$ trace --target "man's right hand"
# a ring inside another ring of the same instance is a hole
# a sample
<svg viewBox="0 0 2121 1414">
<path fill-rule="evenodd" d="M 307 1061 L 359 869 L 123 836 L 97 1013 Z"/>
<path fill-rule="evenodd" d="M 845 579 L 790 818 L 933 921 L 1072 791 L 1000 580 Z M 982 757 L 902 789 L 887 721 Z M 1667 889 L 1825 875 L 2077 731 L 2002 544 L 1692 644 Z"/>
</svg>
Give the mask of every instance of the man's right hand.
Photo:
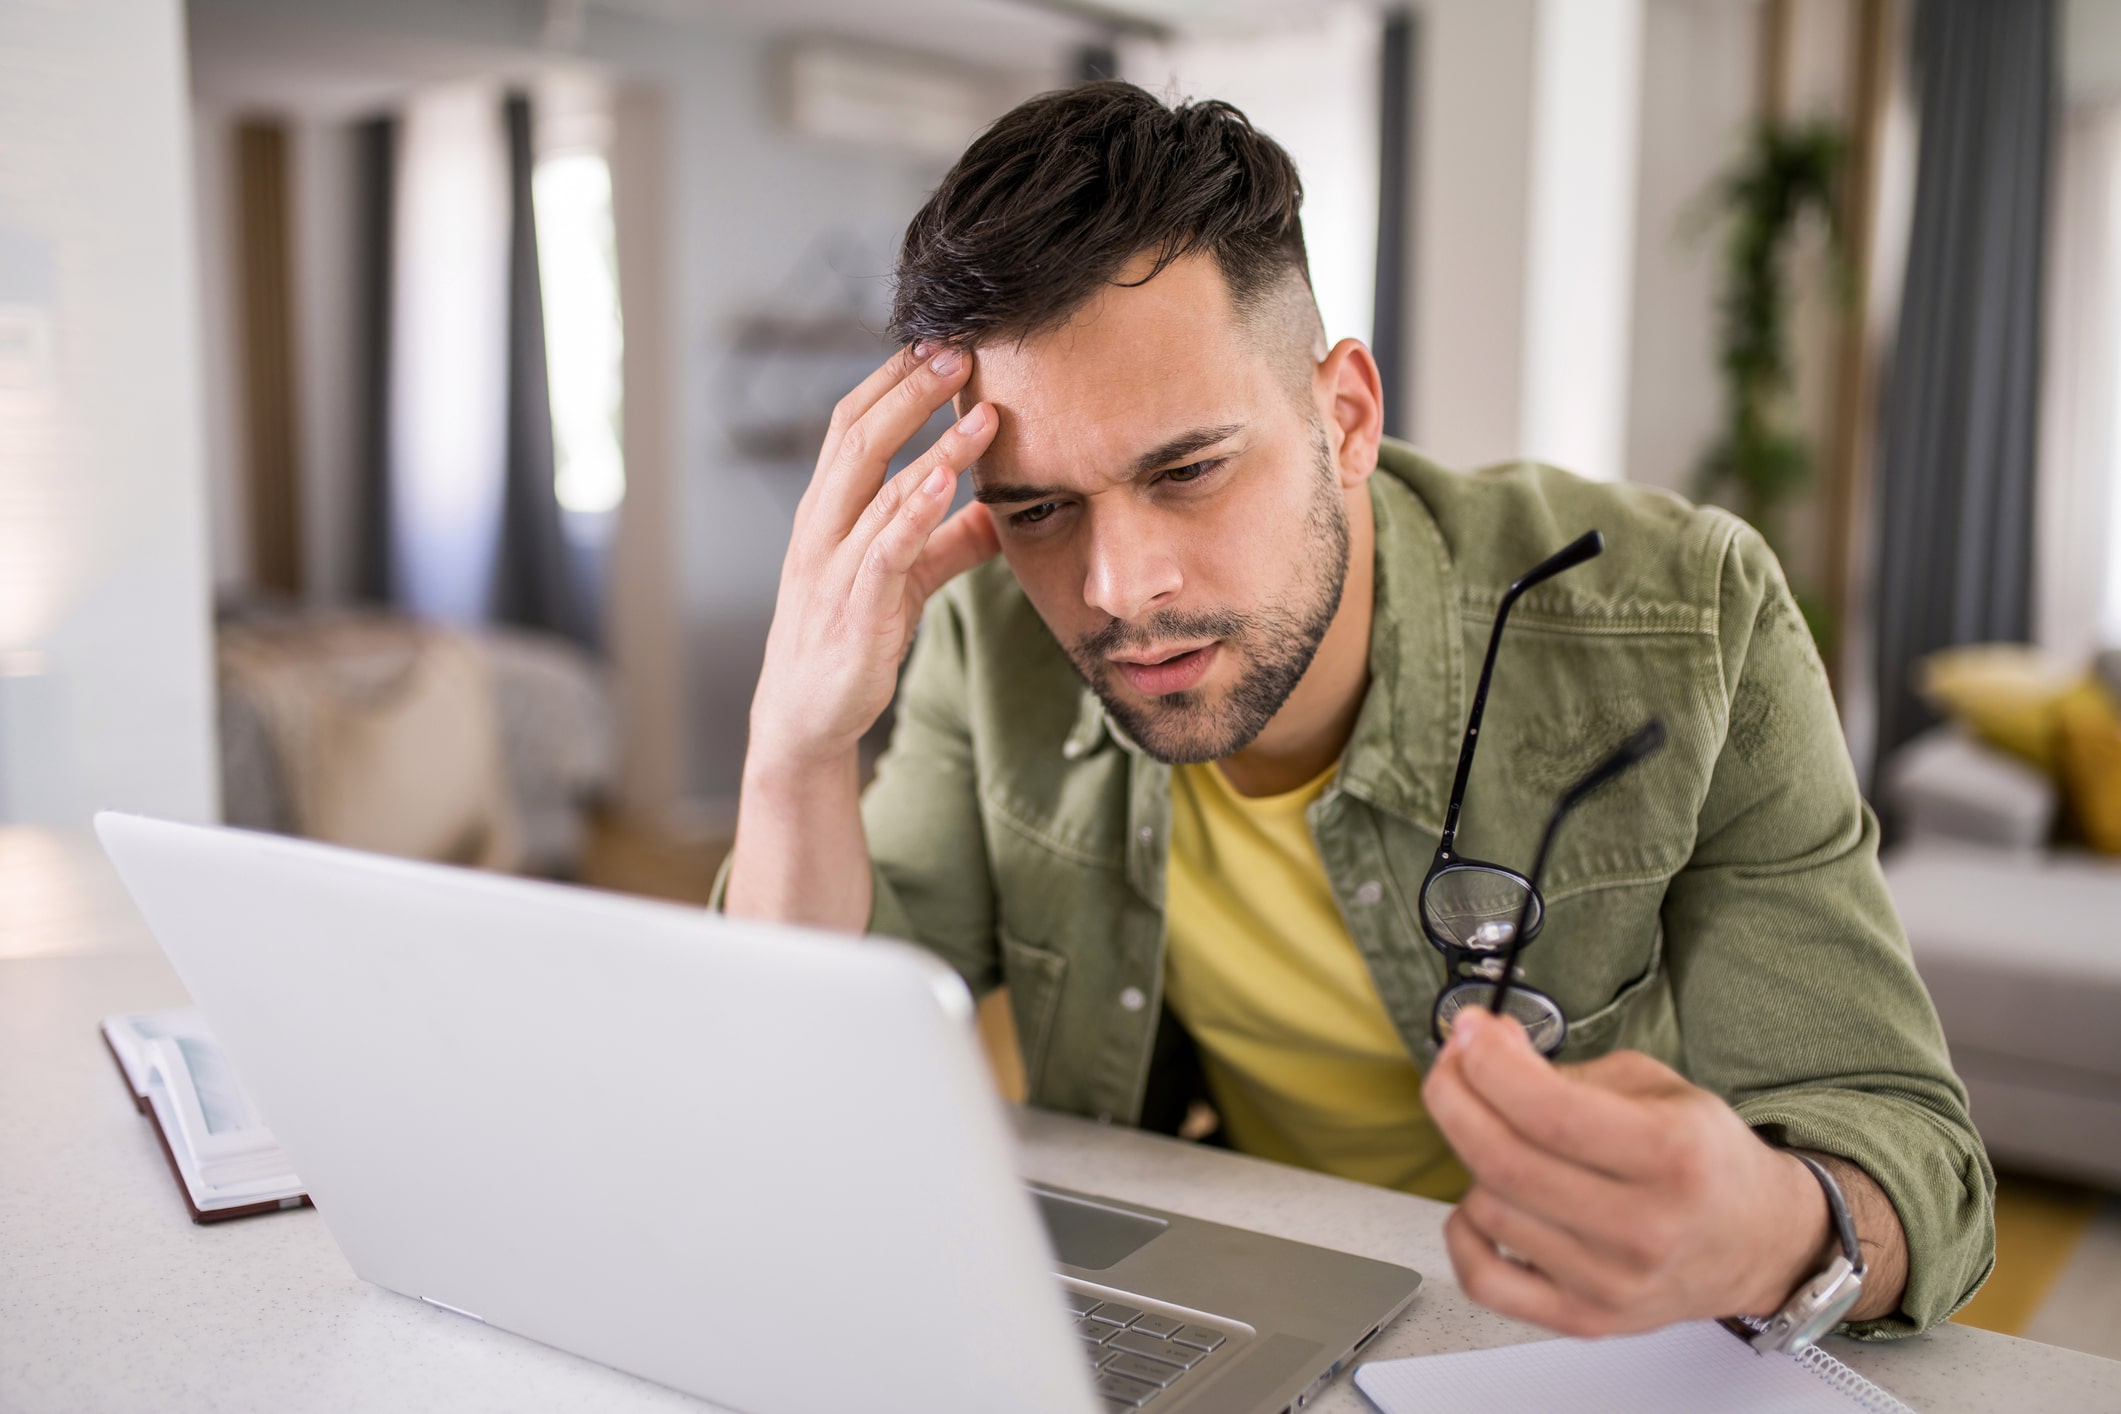
<svg viewBox="0 0 2121 1414">
<path fill-rule="evenodd" d="M 926 600 L 948 580 L 999 552 L 993 523 L 980 503 L 949 515 L 956 478 L 987 448 L 999 424 L 993 407 L 976 404 L 923 455 L 886 482 L 889 460 L 935 411 L 965 386 L 971 356 L 956 350 L 916 349 L 898 353 L 837 405 L 811 483 L 798 507 L 752 711 L 738 832 L 725 903 L 730 912 L 858 931 L 868 919 L 868 856 L 858 814 L 857 742 L 888 706 Z"/>
<path fill-rule="evenodd" d="M 787 762 L 817 762 L 847 755 L 890 703 L 900 668 L 927 598 L 947 580 L 992 556 L 999 548 L 986 509 L 975 502 L 946 520 L 957 476 L 985 450 L 997 426 L 996 412 L 984 402 L 972 408 L 924 455 L 885 482 L 891 456 L 967 381 L 970 356 L 947 348 L 922 361 L 910 349 L 895 356 L 837 405 L 810 486 L 798 506 L 751 718 L 751 752 L 765 751 Z"/>
</svg>

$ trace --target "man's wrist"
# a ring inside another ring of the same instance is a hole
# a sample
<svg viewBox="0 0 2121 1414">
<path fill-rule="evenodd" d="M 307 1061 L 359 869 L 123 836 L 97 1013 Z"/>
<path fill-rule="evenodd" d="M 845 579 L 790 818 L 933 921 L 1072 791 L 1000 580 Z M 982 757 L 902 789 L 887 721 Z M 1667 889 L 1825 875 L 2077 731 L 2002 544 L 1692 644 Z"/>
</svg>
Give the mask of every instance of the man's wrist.
<svg viewBox="0 0 2121 1414">
<path fill-rule="evenodd" d="M 1742 1314 L 1765 1317 L 1781 1309 L 1802 1284 L 1820 1272 L 1839 1247 L 1826 1197 L 1814 1175 L 1794 1154 L 1778 1148 L 1773 1151 L 1781 1174 L 1777 1191 L 1785 1196 L 1775 1205 L 1769 1220 L 1776 1226 L 1769 1249 L 1772 1255 L 1762 1266 L 1758 1283 L 1749 1289 Z"/>
<path fill-rule="evenodd" d="M 744 761 L 742 788 L 745 796 L 757 789 L 773 795 L 788 793 L 800 795 L 822 786 L 834 786 L 859 775 L 858 745 L 809 742 L 753 728 Z"/>
<path fill-rule="evenodd" d="M 746 755 L 724 907 L 731 915 L 859 932 L 869 913 L 871 885 L 859 813 L 859 759 L 856 750 L 816 755 L 755 737 Z"/>
</svg>

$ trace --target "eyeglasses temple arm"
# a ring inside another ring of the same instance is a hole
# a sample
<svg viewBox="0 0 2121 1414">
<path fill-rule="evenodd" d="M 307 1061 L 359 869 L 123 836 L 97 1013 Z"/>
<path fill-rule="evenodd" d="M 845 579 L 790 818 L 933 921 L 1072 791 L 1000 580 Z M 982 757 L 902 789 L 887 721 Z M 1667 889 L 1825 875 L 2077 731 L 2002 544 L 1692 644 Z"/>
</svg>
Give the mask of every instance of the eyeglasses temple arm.
<svg viewBox="0 0 2121 1414">
<path fill-rule="evenodd" d="M 1448 855 L 1453 847 L 1461 809 L 1503 629 L 1513 605 L 1523 593 L 1550 578 L 1602 553 L 1604 546 L 1602 534 L 1594 528 L 1525 573 L 1508 587 L 1499 603 L 1460 749 L 1438 854 Z"/>
<path fill-rule="evenodd" d="M 1639 729 L 1567 791 L 1555 807 L 1545 827 L 1529 878 L 1531 887 L 1522 906 L 1509 943 L 1502 957 L 1502 964 L 1490 1005 L 1491 1014 L 1501 1015 L 1511 986 L 1516 960 L 1552 844 L 1561 823 L 1585 797 L 1663 748 L 1667 737 L 1662 719 L 1653 719 Z"/>
</svg>

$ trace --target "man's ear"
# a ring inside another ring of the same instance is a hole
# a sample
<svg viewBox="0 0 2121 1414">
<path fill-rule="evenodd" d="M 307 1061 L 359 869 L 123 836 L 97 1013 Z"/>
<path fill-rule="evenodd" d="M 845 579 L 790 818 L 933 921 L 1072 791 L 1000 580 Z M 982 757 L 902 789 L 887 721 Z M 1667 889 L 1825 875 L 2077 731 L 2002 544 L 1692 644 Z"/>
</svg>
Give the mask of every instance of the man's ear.
<svg viewBox="0 0 2121 1414">
<path fill-rule="evenodd" d="M 1350 338 L 1337 343 L 1317 366 L 1312 383 L 1319 414 L 1325 422 L 1340 482 L 1347 489 L 1363 484 L 1375 469 L 1383 431 L 1382 379 L 1373 356 L 1361 341 Z"/>
</svg>

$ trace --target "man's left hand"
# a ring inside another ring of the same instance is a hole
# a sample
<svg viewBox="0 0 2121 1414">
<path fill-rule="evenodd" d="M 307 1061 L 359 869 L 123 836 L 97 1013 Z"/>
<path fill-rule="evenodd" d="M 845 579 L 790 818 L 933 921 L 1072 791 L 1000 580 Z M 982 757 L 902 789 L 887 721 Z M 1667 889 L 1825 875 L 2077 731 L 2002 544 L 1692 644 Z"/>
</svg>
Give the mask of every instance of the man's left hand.
<svg viewBox="0 0 2121 1414">
<path fill-rule="evenodd" d="M 1554 1066 L 1537 1053 L 1514 1021 L 1468 1010 L 1423 1082 L 1427 1110 L 1475 1180 L 1445 1228 L 1458 1281 L 1470 1297 L 1485 1307 L 1567 1334 L 1593 1336 L 1651 1329 L 1685 1319 L 1771 1314 L 1824 1263 L 1832 1239 L 1825 1196 L 1809 1171 L 1794 1157 L 1767 1144 L 1723 1101 L 1641 1052 L 1617 1052 L 1577 1066 Z"/>
</svg>

